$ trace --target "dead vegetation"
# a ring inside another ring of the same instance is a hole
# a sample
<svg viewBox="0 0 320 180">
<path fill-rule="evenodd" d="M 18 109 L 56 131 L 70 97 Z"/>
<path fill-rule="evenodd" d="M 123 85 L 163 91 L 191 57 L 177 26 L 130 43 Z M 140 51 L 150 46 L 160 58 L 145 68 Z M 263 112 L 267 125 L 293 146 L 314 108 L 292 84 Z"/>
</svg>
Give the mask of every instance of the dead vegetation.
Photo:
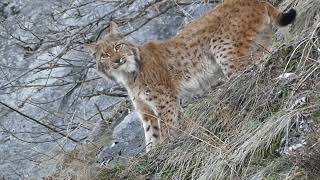
<svg viewBox="0 0 320 180">
<path fill-rule="evenodd" d="M 320 44 L 319 40 L 320 32 L 320 1 L 310 0 L 303 1 L 295 0 L 287 0 L 282 3 L 283 7 L 290 5 L 296 8 L 299 13 L 296 23 L 290 27 L 290 32 L 286 34 L 287 39 L 280 41 L 274 38 L 271 52 L 264 57 L 263 63 L 252 67 L 234 77 L 229 81 L 205 96 L 190 103 L 180 121 L 184 125 L 180 130 L 179 137 L 172 141 L 164 144 L 145 156 L 132 159 L 127 167 L 120 167 L 110 170 L 100 168 L 96 175 L 90 178 L 103 179 L 203 179 L 315 179 L 320 176 L 320 141 L 319 137 L 320 115 Z M 78 179 L 82 179 L 79 175 Z"/>
</svg>

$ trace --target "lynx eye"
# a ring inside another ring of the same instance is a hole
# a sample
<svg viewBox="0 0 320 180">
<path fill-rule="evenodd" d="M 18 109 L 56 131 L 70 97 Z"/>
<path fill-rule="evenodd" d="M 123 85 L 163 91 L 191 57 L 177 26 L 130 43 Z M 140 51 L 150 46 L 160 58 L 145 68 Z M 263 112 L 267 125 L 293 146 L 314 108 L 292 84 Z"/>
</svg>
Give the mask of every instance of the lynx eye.
<svg viewBox="0 0 320 180">
<path fill-rule="evenodd" d="M 122 48 L 123 44 L 121 43 L 119 44 L 117 44 L 114 48 L 115 51 L 117 52 Z"/>
<path fill-rule="evenodd" d="M 101 58 L 105 58 L 106 59 L 110 58 L 110 54 L 108 53 L 103 53 L 101 56 Z"/>
</svg>

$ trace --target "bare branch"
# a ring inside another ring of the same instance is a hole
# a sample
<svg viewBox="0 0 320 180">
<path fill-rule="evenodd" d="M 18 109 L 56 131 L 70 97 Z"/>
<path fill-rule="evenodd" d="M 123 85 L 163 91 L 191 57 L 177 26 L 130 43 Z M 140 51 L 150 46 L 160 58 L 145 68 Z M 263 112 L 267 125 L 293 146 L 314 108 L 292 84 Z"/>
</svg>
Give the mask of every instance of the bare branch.
<svg viewBox="0 0 320 180">
<path fill-rule="evenodd" d="M 67 138 L 72 141 L 76 143 L 78 143 L 78 141 L 67 135 L 45 124 L 34 118 L 30 117 L 30 116 L 23 113 L 12 107 L 7 104 L 0 101 L 0 104 L 13 111 L 19 114 L 19 115 L 23 116 L 40 125 L 60 135 Z"/>
</svg>

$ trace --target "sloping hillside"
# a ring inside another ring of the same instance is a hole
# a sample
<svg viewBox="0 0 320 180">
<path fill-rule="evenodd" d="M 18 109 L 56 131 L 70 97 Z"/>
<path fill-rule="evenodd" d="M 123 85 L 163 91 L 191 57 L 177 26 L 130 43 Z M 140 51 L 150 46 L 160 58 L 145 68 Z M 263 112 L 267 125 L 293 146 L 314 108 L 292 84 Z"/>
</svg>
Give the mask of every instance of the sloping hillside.
<svg viewBox="0 0 320 180">
<path fill-rule="evenodd" d="M 83 161 L 78 161 L 79 170 L 71 164 L 75 162 L 73 156 L 80 157 L 78 152 L 87 152 L 91 149 L 89 145 L 67 157 L 68 162 L 61 163 L 68 168 L 63 168 L 56 176 L 64 177 L 69 176 L 80 179 L 180 179 L 316 179 L 320 176 L 320 130 L 320 44 L 319 40 L 320 32 L 320 1 L 312 0 L 285 0 L 279 5 L 284 9 L 289 6 L 295 8 L 299 13 L 296 21 L 293 25 L 273 36 L 271 49 L 265 55 L 262 62 L 238 74 L 225 83 L 204 96 L 188 103 L 184 113 L 179 121 L 181 125 L 178 135 L 175 140 L 164 144 L 148 154 L 138 157 L 132 157 L 126 165 L 118 165 L 111 169 L 96 165 L 92 158 L 90 163 Z M 66 174 L 71 168 L 73 173 Z M 80 169 L 82 173 L 76 174 Z"/>
</svg>

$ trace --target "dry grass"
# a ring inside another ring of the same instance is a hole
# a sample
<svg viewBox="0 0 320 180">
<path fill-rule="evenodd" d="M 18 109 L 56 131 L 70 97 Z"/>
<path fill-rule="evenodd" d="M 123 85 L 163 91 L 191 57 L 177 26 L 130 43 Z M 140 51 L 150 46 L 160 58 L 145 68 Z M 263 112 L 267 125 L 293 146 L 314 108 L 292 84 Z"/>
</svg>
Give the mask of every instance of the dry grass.
<svg viewBox="0 0 320 180">
<path fill-rule="evenodd" d="M 98 175 L 103 171 L 98 163 L 96 163 L 96 154 L 102 146 L 106 143 L 110 142 L 110 137 L 106 134 L 100 138 L 98 142 L 85 144 L 78 146 L 75 150 L 68 152 L 64 153 L 59 159 L 60 159 L 57 163 L 57 169 L 55 173 L 51 177 L 53 179 L 76 179 L 80 180 L 97 179 Z M 50 177 L 50 176 L 46 178 L 50 179 Z"/>
</svg>

